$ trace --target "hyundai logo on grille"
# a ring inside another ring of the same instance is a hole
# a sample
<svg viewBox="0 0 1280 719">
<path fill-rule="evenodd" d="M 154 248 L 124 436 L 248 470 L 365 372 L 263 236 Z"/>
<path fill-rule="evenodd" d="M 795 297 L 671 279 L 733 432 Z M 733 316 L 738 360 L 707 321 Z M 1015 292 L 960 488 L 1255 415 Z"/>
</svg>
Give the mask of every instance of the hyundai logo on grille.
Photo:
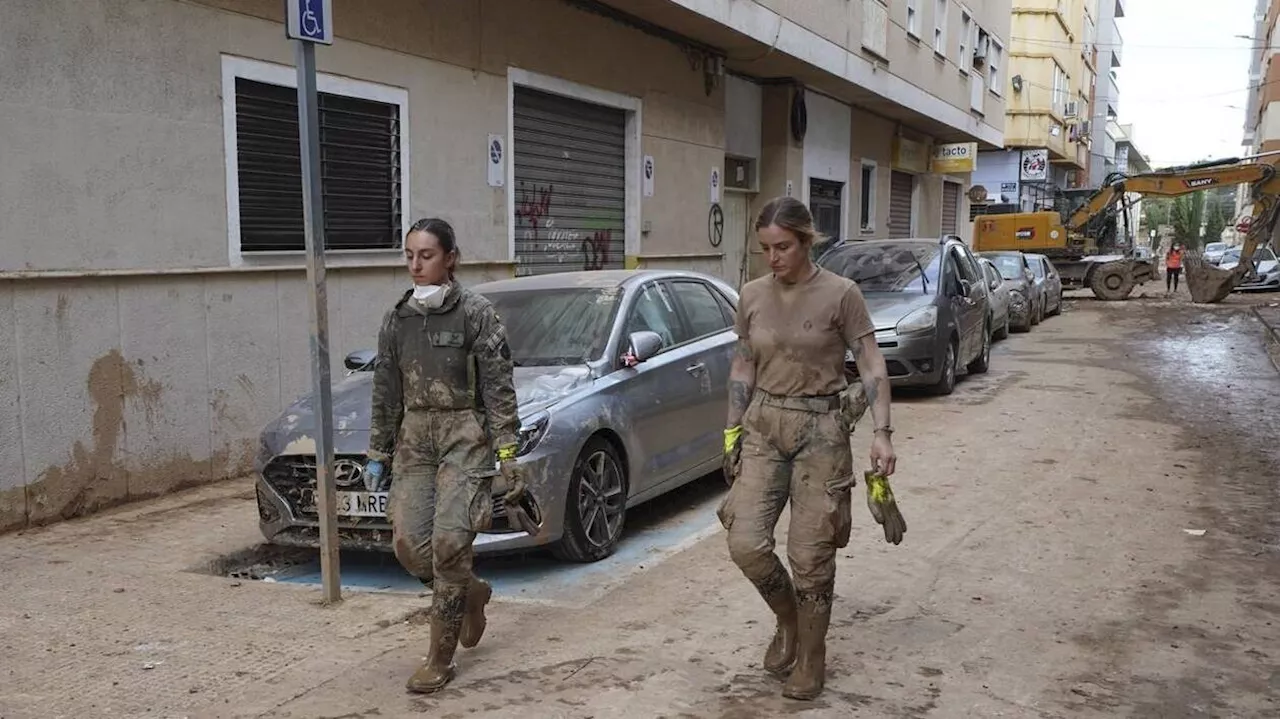
<svg viewBox="0 0 1280 719">
<path fill-rule="evenodd" d="M 334 470 L 335 484 L 340 487 L 348 487 L 360 484 L 363 480 L 363 468 L 361 464 L 353 460 L 347 459 L 337 459 L 334 463 Z"/>
</svg>

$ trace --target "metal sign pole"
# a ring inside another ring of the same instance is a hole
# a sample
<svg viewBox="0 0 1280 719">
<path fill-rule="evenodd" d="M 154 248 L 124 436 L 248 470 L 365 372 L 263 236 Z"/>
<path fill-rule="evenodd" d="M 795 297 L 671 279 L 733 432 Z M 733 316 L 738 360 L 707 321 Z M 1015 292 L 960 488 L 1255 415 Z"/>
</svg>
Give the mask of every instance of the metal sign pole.
<svg viewBox="0 0 1280 719">
<path fill-rule="evenodd" d="M 310 295 L 311 352 L 316 423 L 315 436 L 317 479 L 316 492 L 320 525 L 321 569 L 324 602 L 328 604 L 341 601 L 336 505 L 336 489 L 333 472 L 333 426 L 324 243 L 323 202 L 320 166 L 320 146 L 315 57 L 315 43 L 332 43 L 332 26 L 330 0 L 287 0 L 287 36 L 295 41 L 304 227 L 308 278 L 312 288 Z"/>
</svg>

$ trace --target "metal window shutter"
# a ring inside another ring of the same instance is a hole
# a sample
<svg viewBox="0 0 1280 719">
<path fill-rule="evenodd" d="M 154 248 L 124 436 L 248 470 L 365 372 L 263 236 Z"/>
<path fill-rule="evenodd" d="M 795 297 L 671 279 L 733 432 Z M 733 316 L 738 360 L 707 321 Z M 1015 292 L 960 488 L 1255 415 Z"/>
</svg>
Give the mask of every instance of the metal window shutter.
<svg viewBox="0 0 1280 719">
<path fill-rule="evenodd" d="M 399 108 L 393 104 L 322 93 L 318 94 L 324 231 L 325 246 L 329 249 L 364 249 L 396 247 L 401 231 L 401 174 Z M 302 250 L 305 246 L 303 222 L 302 187 L 296 91 L 292 88 L 237 77 L 236 82 L 237 159 L 241 246 L 244 251 Z"/>
<path fill-rule="evenodd" d="M 957 226 L 959 197 L 959 185 L 951 182 L 943 182 L 942 218 L 942 234 L 958 234 Z"/>
<path fill-rule="evenodd" d="M 588 269 L 623 269 L 625 260 L 626 158 L 626 112 L 517 86 L 514 97 L 515 256 L 518 276 Z"/>
<path fill-rule="evenodd" d="M 911 174 L 892 170 L 891 175 L 888 230 L 890 238 L 906 238 L 911 236 L 911 220 L 913 179 Z"/>
</svg>

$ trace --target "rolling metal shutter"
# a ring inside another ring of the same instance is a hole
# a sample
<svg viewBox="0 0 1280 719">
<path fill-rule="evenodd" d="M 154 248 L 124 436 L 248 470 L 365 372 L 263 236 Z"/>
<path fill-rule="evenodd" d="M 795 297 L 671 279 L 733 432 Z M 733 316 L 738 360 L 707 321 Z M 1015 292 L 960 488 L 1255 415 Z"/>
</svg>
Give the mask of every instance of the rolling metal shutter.
<svg viewBox="0 0 1280 719">
<path fill-rule="evenodd" d="M 888 228 L 890 238 L 906 238 L 911 236 L 912 212 L 913 177 L 910 173 L 891 171 L 889 219 Z"/>
<path fill-rule="evenodd" d="M 958 184 L 950 182 L 943 182 L 942 216 L 942 234 L 958 234 L 957 223 L 960 192 Z"/>
<path fill-rule="evenodd" d="M 623 269 L 625 260 L 626 158 L 626 112 L 517 86 L 514 96 L 515 255 L 518 276 L 578 270 Z"/>
</svg>

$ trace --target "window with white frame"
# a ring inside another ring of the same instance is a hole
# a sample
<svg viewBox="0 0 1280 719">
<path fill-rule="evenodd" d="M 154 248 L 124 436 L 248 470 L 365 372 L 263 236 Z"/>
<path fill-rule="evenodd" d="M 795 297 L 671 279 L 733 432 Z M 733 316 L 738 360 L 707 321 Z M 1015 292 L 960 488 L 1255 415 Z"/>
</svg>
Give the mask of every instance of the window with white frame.
<svg viewBox="0 0 1280 719">
<path fill-rule="evenodd" d="M 376 250 L 397 248 L 405 229 L 404 207 L 408 196 L 407 92 L 403 89 L 320 74 L 317 79 L 320 138 L 320 166 L 325 246 L 326 250 Z M 228 215 L 232 246 L 241 256 L 275 252 L 302 252 L 305 248 L 295 68 L 240 58 L 223 57 L 224 124 L 228 167 Z"/>
<path fill-rule="evenodd" d="M 877 166 L 875 162 L 864 159 L 861 164 L 859 216 L 859 226 L 861 231 L 868 232 L 875 231 L 875 217 L 876 195 Z"/>
<path fill-rule="evenodd" d="M 906 30 L 908 34 L 916 38 L 920 38 L 920 13 L 919 8 L 920 0 L 907 0 L 907 15 Z"/>
<path fill-rule="evenodd" d="M 972 65 L 972 41 L 974 30 L 974 25 L 971 13 L 963 7 L 961 13 L 961 28 L 959 42 L 959 56 L 958 65 L 961 72 L 968 73 Z"/>
<path fill-rule="evenodd" d="M 1059 66 L 1055 60 L 1053 68 L 1053 78 L 1052 97 L 1051 104 L 1055 114 L 1062 115 L 1067 96 L 1067 77 L 1060 65 Z"/>
<path fill-rule="evenodd" d="M 936 54 L 945 57 L 947 52 L 946 41 L 946 28 L 948 16 L 948 4 L 949 0 L 935 0 L 934 29 L 933 46 Z"/>
<path fill-rule="evenodd" d="M 1003 89 L 1002 61 L 1003 51 L 1003 46 L 991 35 L 990 42 L 990 49 L 988 57 L 989 73 L 989 87 L 992 93 L 996 95 L 1003 95 Z"/>
</svg>

